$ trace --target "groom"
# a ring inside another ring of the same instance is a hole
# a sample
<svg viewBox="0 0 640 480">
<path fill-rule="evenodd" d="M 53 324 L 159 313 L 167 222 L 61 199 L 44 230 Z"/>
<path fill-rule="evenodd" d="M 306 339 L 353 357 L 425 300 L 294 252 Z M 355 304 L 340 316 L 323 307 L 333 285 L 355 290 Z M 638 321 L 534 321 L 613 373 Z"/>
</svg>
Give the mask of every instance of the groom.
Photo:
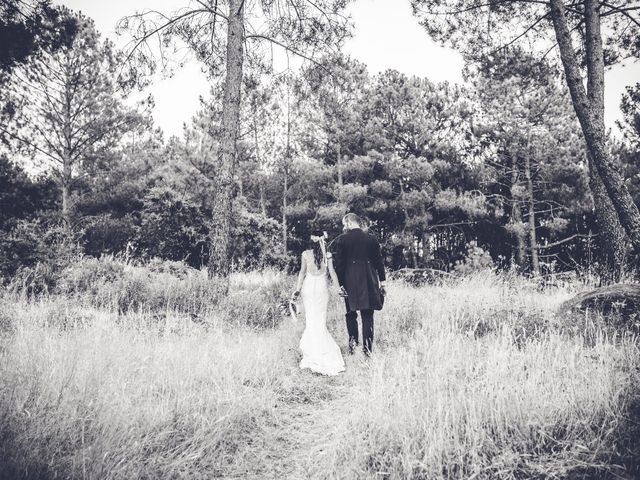
<svg viewBox="0 0 640 480">
<path fill-rule="evenodd" d="M 371 354 L 374 331 L 374 323 L 373 318 L 374 310 L 381 310 L 383 305 L 385 292 L 385 272 L 379 243 L 376 238 L 363 230 L 364 222 L 356 214 L 350 213 L 343 217 L 344 233 L 335 239 L 333 243 L 333 252 L 334 264 L 340 285 L 345 289 L 348 296 L 345 300 L 346 308 L 346 320 L 349 339 L 349 349 L 352 355 L 359 343 L 359 336 L 357 318 L 357 312 L 360 311 L 362 322 L 363 349 L 367 356 Z"/>
</svg>

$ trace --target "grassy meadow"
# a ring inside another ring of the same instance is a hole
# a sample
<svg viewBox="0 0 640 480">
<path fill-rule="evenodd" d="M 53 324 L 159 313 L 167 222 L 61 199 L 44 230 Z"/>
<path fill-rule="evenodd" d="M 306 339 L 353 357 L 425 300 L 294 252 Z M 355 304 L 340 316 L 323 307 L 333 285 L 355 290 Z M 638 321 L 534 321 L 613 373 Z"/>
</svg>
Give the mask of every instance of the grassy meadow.
<svg viewBox="0 0 640 480">
<path fill-rule="evenodd" d="M 404 479 L 638 478 L 640 474 L 640 344 L 634 334 L 611 328 L 598 316 L 557 317 L 556 306 L 586 285 L 540 286 L 524 279 L 484 272 L 436 285 L 413 287 L 399 281 L 391 282 L 386 308 L 376 316 L 374 357 L 346 356 L 347 373 L 331 379 L 299 370 L 297 343 L 304 325 L 283 315 L 280 305 L 289 295 L 294 279 L 276 271 L 233 275 L 229 295 L 201 273 L 175 264 L 159 262 L 141 266 L 106 258 L 102 260 L 85 259 L 62 272 L 55 282 L 36 288 L 33 277 L 18 280 L 0 296 L 0 478 L 165 479 L 173 478 Z M 338 298 L 331 302 L 329 327 L 345 352 L 346 332 Z"/>
</svg>

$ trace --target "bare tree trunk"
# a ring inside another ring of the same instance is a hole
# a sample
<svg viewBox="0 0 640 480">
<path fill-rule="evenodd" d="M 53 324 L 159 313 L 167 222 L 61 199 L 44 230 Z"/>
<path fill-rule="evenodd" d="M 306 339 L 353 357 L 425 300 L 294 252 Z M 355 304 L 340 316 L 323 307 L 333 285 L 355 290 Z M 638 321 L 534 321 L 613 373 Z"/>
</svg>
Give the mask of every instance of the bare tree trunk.
<svg viewBox="0 0 640 480">
<path fill-rule="evenodd" d="M 262 167 L 262 162 L 259 145 L 258 132 L 256 117 L 257 117 L 257 113 L 255 105 L 253 111 L 254 116 L 253 120 L 253 124 L 254 142 L 256 159 L 258 164 L 259 168 Z M 264 182 L 259 180 L 259 207 L 261 212 L 263 216 L 266 216 L 266 208 L 265 199 Z"/>
<path fill-rule="evenodd" d="M 411 241 L 408 248 L 409 256 L 409 260 L 413 268 L 417 268 L 417 255 L 415 251 L 415 237 L 412 231 L 411 236 Z M 403 235 L 406 231 L 406 226 L 410 219 L 408 211 L 404 205 L 404 200 L 405 192 L 403 182 L 401 178 L 399 182 L 400 188 L 400 200 L 403 204 L 402 210 L 405 218 L 405 225 L 403 229 Z"/>
<path fill-rule="evenodd" d="M 218 192 L 213 211 L 213 227 L 210 234 L 210 248 L 209 275 L 228 278 L 231 264 L 232 204 L 236 158 L 236 142 L 239 126 L 241 91 L 243 74 L 244 40 L 244 0 L 229 0 L 229 11 L 226 56 L 226 76 L 224 90 L 222 120 L 221 151 L 220 171 L 218 179 Z"/>
<path fill-rule="evenodd" d="M 287 197 L 288 193 L 288 184 L 289 170 L 291 162 L 291 145 L 290 141 L 291 137 L 291 122 L 290 115 L 291 111 L 290 100 L 290 85 L 287 80 L 287 124 L 286 143 L 284 173 L 283 197 L 282 216 L 283 253 L 286 256 L 288 252 L 288 225 L 286 212 L 288 205 L 288 201 Z"/>
<path fill-rule="evenodd" d="M 625 254 L 625 232 L 621 225 L 611 200 L 608 196 L 604 185 L 590 155 L 589 156 L 590 188 L 593 197 L 599 234 L 598 241 L 600 252 L 600 274 L 606 282 L 619 280 L 622 273 Z M 587 94 L 591 109 L 594 115 L 594 121 L 598 122 L 598 130 L 605 132 L 604 117 L 604 65 L 600 61 L 603 57 L 603 50 L 602 39 L 599 29 L 599 22 L 587 22 L 586 32 L 587 54 Z M 589 17 L 597 16 L 597 2 L 590 0 L 585 0 L 585 12 L 589 11 Z"/>
<path fill-rule="evenodd" d="M 62 194 L 62 215 L 65 223 L 67 227 L 71 227 L 71 194 L 70 190 L 71 178 L 71 171 L 69 163 L 65 160 L 63 167 L 63 176 L 61 184 Z"/>
<path fill-rule="evenodd" d="M 283 196 L 282 199 L 282 232 L 283 252 L 286 257 L 288 250 L 287 242 L 288 244 L 288 225 L 286 211 L 288 207 L 288 201 L 287 197 L 288 191 L 288 167 L 285 165 L 284 174 Z"/>
<path fill-rule="evenodd" d="M 531 155 L 528 140 L 527 145 L 527 150 L 525 153 L 525 176 L 527 184 L 528 221 L 529 225 L 529 243 L 531 262 L 531 270 L 534 275 L 539 275 L 539 267 L 538 248 L 536 231 L 535 208 L 535 204 L 533 188 L 533 183 L 531 171 Z"/>
<path fill-rule="evenodd" d="M 428 266 L 430 261 L 432 260 L 432 254 L 431 241 L 432 235 L 428 232 L 423 234 L 423 238 L 422 243 L 423 241 L 423 266 Z"/>
<path fill-rule="evenodd" d="M 259 184 L 259 204 L 260 210 L 263 216 L 267 215 L 266 207 L 265 196 L 264 182 L 260 181 Z"/>
<path fill-rule="evenodd" d="M 343 197 L 343 175 L 342 154 L 341 145 L 342 144 L 338 143 L 337 150 L 337 161 L 338 185 L 339 188 L 338 193 L 338 200 L 342 203 Z"/>
<path fill-rule="evenodd" d="M 592 109 L 583 84 L 577 59 L 572 43 L 571 36 L 567 23 L 563 0 L 550 0 L 551 15 L 565 73 L 566 81 L 570 91 L 574 108 L 581 126 L 586 143 L 595 167 L 613 204 L 621 223 L 631 242 L 636 253 L 640 253 L 640 213 L 631 196 L 618 169 L 612 161 L 605 148 L 605 138 L 604 123 L 602 119 L 602 110 L 597 107 Z M 590 59 L 589 82 L 592 88 L 604 88 L 604 61 L 601 49 L 600 17 L 598 10 L 598 2 L 594 0 L 585 0 L 585 17 L 587 36 L 587 54 Z"/>
<path fill-rule="evenodd" d="M 516 263 L 521 270 L 525 270 L 526 256 L 526 244 L 523 232 L 521 226 L 523 225 L 522 216 L 521 204 L 516 199 L 512 207 L 512 219 L 514 223 L 518 225 L 514 234 L 516 242 L 515 251 L 515 259 Z"/>
<path fill-rule="evenodd" d="M 599 252 L 598 261 L 600 267 L 597 272 L 605 283 L 616 282 L 620 280 L 623 270 L 626 253 L 626 234 L 620 223 L 617 213 L 595 168 L 591 159 L 589 159 L 590 180 L 589 184 L 594 202 L 595 215 L 598 226 L 598 233 L 597 240 Z"/>
<path fill-rule="evenodd" d="M 63 136 L 62 175 L 62 214 L 66 228 L 71 228 L 71 195 L 72 173 L 72 135 L 71 130 L 72 126 L 71 109 L 72 96 L 71 91 L 71 84 L 70 59 L 66 55 L 64 69 L 64 77 L 65 81 L 64 88 L 64 106 L 62 132 Z"/>
<path fill-rule="evenodd" d="M 414 237 L 412 235 L 411 249 L 410 249 L 413 267 L 414 268 L 418 268 L 418 254 L 416 246 L 416 241 Z"/>
<path fill-rule="evenodd" d="M 520 227 L 522 226 L 522 211 L 519 199 L 512 195 L 511 198 L 512 203 L 511 214 L 511 222 L 518 227 L 514 228 L 515 248 L 515 260 L 517 265 L 521 271 L 525 269 L 526 253 L 526 247 L 524 233 Z M 519 170 L 518 166 L 517 155 L 512 155 L 511 174 L 511 191 L 518 185 Z"/>
<path fill-rule="evenodd" d="M 64 128 L 64 136 L 65 144 L 63 148 L 62 169 L 61 187 L 62 191 L 62 216 L 66 227 L 71 228 L 71 186 L 73 178 L 72 177 L 72 163 L 70 150 L 69 146 L 71 142 L 70 137 L 70 122 L 66 121 Z M 71 111 L 68 108 L 67 113 Z M 70 112 L 68 116 L 70 117 Z"/>
</svg>

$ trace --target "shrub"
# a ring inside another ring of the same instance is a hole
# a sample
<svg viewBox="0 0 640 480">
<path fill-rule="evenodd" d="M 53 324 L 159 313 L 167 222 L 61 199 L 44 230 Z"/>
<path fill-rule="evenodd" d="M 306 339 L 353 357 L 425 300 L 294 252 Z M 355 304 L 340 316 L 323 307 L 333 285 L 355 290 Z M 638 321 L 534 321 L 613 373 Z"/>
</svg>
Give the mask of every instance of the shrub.
<svg viewBox="0 0 640 480">
<path fill-rule="evenodd" d="M 66 227 L 61 222 L 55 221 L 48 224 L 38 219 L 38 221 L 20 221 L 9 234 L 0 240 L 0 259 L 0 276 L 13 277 L 10 283 L 12 288 L 30 294 L 35 294 L 47 291 L 57 282 L 56 276 L 65 267 L 79 258 L 83 254 L 79 241 L 79 235 Z"/>
<path fill-rule="evenodd" d="M 291 262 L 291 258 L 282 251 L 281 224 L 275 220 L 260 214 L 251 213 L 244 206 L 240 205 L 236 209 L 240 212 L 235 221 L 233 235 L 233 256 L 234 262 L 240 269 L 256 269 L 270 267 L 284 268 Z"/>
<path fill-rule="evenodd" d="M 24 169 L 4 156 L 0 156 L 0 230 L 7 231 L 16 221 L 29 219 L 44 212 L 56 209 L 59 196 L 59 186 L 53 178 L 44 176 L 37 178 L 31 178 Z"/>
<path fill-rule="evenodd" d="M 113 257 L 104 257 L 100 259 L 89 257 L 83 257 L 76 262 L 68 266 L 61 272 L 56 285 L 57 291 L 61 293 L 71 294 L 78 293 L 86 293 L 96 297 L 100 295 L 100 290 L 104 289 L 106 285 L 117 282 L 124 274 L 125 268 L 125 264 L 114 260 Z"/>
<path fill-rule="evenodd" d="M 145 264 L 145 267 L 152 272 L 160 274 L 167 274 L 180 279 L 184 279 L 194 273 L 194 269 L 182 262 L 177 261 L 163 260 L 156 257 Z"/>
<path fill-rule="evenodd" d="M 456 262 L 454 269 L 455 272 L 462 275 L 484 270 L 495 270 L 495 264 L 489 252 L 481 247 L 474 245 L 470 245 L 468 249 L 467 255 L 464 260 Z"/>
<path fill-rule="evenodd" d="M 191 266 L 198 267 L 206 263 L 206 255 L 209 249 L 206 247 L 208 231 L 204 226 L 206 222 L 206 218 L 200 208 L 194 203 L 166 187 L 155 187 L 144 197 L 144 206 L 140 214 L 142 219 L 137 238 L 137 243 L 144 254 L 149 257 L 159 257 L 170 260 L 178 261 L 183 260 Z"/>
<path fill-rule="evenodd" d="M 121 217 L 116 217 L 111 214 L 103 213 L 90 218 L 90 222 L 86 225 L 83 240 L 85 254 L 97 257 L 106 253 L 113 253 L 125 251 L 128 244 L 136 239 L 137 229 L 136 220 L 134 216 L 130 214 L 125 215 Z"/>
<path fill-rule="evenodd" d="M 56 294 L 83 304 L 114 310 L 121 314 L 132 312 L 160 313 L 171 312 L 187 314 L 193 318 L 213 315 L 234 325 L 245 325 L 255 328 L 269 328 L 277 325 L 281 317 L 280 306 L 288 301 L 292 286 L 292 279 L 281 272 L 270 270 L 261 272 L 235 274 L 230 280 L 232 287 L 228 290 L 225 280 L 208 278 L 206 272 L 194 269 L 181 262 L 154 259 L 145 263 L 136 263 L 112 256 L 107 256 L 100 258 L 82 257 L 58 271 L 45 264 L 37 264 L 35 268 L 22 270 L 12 283 L 14 291 L 20 293 L 43 293 Z"/>
<path fill-rule="evenodd" d="M 255 328 L 271 328 L 277 326 L 282 316 L 280 309 L 281 305 L 287 302 L 291 293 L 293 280 L 280 272 L 269 270 L 259 273 L 255 272 L 251 273 L 236 274 L 232 279 L 231 289 L 229 294 L 220 305 L 221 310 L 224 314 L 224 318 L 227 322 L 238 325 L 245 325 Z"/>
<path fill-rule="evenodd" d="M 143 310 L 156 312 L 166 310 L 173 310 L 202 316 L 210 307 L 219 303 L 225 287 L 219 281 L 208 279 L 204 273 L 179 262 L 164 261 L 156 259 L 145 264 L 135 264 L 108 256 L 100 259 L 86 257 L 67 267 L 60 275 L 55 291 L 70 296 L 85 298 L 89 303 L 102 307 L 111 307 L 122 313 Z"/>
</svg>

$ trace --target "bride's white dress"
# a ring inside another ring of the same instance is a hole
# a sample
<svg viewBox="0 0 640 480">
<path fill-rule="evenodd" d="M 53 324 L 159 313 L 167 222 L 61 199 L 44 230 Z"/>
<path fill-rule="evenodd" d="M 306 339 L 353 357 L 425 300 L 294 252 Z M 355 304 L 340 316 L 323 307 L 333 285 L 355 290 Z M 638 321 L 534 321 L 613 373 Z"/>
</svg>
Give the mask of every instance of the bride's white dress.
<svg viewBox="0 0 640 480">
<path fill-rule="evenodd" d="M 327 329 L 326 323 L 329 298 L 329 291 L 326 266 L 317 271 L 312 255 L 307 261 L 308 268 L 301 291 L 306 322 L 306 326 L 300 341 L 300 346 L 303 356 L 299 366 L 303 369 L 308 368 L 314 372 L 326 375 L 336 375 L 345 370 L 345 364 L 340 349 Z"/>
</svg>

